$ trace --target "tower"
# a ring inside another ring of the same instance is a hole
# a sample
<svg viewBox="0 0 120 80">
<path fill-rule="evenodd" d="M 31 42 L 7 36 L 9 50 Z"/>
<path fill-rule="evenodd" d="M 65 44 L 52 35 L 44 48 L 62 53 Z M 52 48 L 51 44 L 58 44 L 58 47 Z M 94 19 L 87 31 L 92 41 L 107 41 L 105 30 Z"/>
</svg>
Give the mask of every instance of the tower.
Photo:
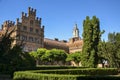
<svg viewBox="0 0 120 80">
<path fill-rule="evenodd" d="M 79 30 L 77 26 L 77 24 L 75 24 L 73 31 L 73 37 L 79 37 Z"/>
<path fill-rule="evenodd" d="M 74 53 L 75 52 L 82 51 L 83 40 L 80 38 L 79 34 L 79 30 L 77 25 L 76 23 L 73 29 L 73 37 L 68 40 L 70 41 L 66 44 L 69 46 L 69 53 Z"/>
</svg>

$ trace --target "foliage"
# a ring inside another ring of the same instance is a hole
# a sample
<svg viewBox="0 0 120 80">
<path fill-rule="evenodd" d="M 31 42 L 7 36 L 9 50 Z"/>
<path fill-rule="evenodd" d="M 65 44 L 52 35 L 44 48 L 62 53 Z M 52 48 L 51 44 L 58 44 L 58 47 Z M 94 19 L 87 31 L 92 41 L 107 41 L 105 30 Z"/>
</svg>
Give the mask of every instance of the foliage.
<svg viewBox="0 0 120 80">
<path fill-rule="evenodd" d="M 10 36 L 14 33 L 15 29 L 11 30 L 12 31 L 8 30 L 7 30 L 5 34 L 3 34 L 2 38 L 1 36 L 0 45 L 0 65 L 1 69 L 0 71 L 4 72 L 2 73 L 6 72 L 4 73 L 8 72 L 6 73 L 11 73 L 15 71 L 15 70 L 19 70 L 20 67 L 24 67 L 28 66 L 26 67 L 35 66 L 34 64 L 34 60 L 35 59 L 31 58 L 31 56 L 26 53 L 23 53 L 22 50 L 21 45 L 22 47 L 22 42 L 19 44 L 12 45 L 14 44 L 12 44 L 15 39 L 15 37 L 16 37 L 18 36 L 12 37 Z M 4 67 L 6 68 L 3 68 Z"/>
<path fill-rule="evenodd" d="M 7 60 L 5 56 L 8 55 L 9 55 L 9 53 L 11 49 L 11 45 L 14 39 L 11 37 L 10 36 L 14 31 L 14 30 L 8 33 L 8 29 L 5 34 L 1 37 L 0 44 L 0 63 L 4 63 L 8 63 L 9 59 Z M 4 61 L 5 61 L 6 62 L 4 62 Z"/>
<path fill-rule="evenodd" d="M 37 51 L 38 57 L 40 60 L 42 56 L 46 53 L 47 49 L 43 48 L 38 48 Z"/>
<path fill-rule="evenodd" d="M 53 54 L 51 50 L 47 50 L 46 52 L 41 58 L 42 61 L 49 62 L 52 64 L 53 64 L 54 59 Z"/>
<path fill-rule="evenodd" d="M 120 68 L 120 33 L 109 33 L 108 36 L 108 42 L 102 41 L 101 42 L 99 46 L 99 53 L 100 55 L 98 56 L 102 57 L 108 61 L 109 65 L 109 67 L 115 67 Z"/>
<path fill-rule="evenodd" d="M 87 15 L 86 20 L 83 21 L 83 40 L 84 46 L 83 44 L 82 55 L 83 53 L 82 58 L 81 60 L 83 61 L 81 61 L 83 66 L 86 67 L 97 67 L 98 61 L 98 53 L 97 55 L 98 51 L 98 46 L 102 32 L 100 30 L 100 25 L 98 17 L 97 19 L 96 16 L 93 16 L 91 20 Z"/>
<path fill-rule="evenodd" d="M 60 61 L 62 61 L 64 63 L 67 57 L 67 55 L 65 51 L 63 50 L 57 49 L 53 49 L 50 51 L 52 51 L 54 56 L 54 60 L 58 62 L 57 63 Z"/>
<path fill-rule="evenodd" d="M 36 59 L 34 60 L 38 59 L 38 55 L 36 51 L 33 51 L 29 52 L 30 55 Z"/>
<path fill-rule="evenodd" d="M 54 65 L 55 66 L 51 65 L 41 65 L 43 66 L 39 65 L 38 65 L 35 70 L 46 70 L 50 69 L 48 70 L 53 69 L 82 69 L 84 67 L 71 66 L 66 66 L 62 65 L 64 66 Z"/>
<path fill-rule="evenodd" d="M 60 69 L 56 70 L 41 70 L 27 71 L 23 71 L 15 72 L 14 75 L 14 80 L 25 80 L 23 79 L 28 80 L 32 80 L 30 79 L 35 80 L 82 80 L 80 79 L 85 80 L 92 80 L 90 79 L 95 80 L 105 80 L 103 79 L 108 80 L 112 80 L 110 79 L 114 80 L 114 76 L 115 78 L 115 80 L 119 80 L 120 78 L 120 77 L 115 77 L 114 75 L 118 74 L 117 73 L 117 69 L 104 69 L 86 68 L 84 69 L 64 69 L 58 70 Z M 108 75 L 113 75 L 111 76 L 106 76 Z"/>
<path fill-rule="evenodd" d="M 14 74 L 14 79 L 12 80 L 76 80 L 77 77 L 76 77 L 72 75 L 61 75 L 47 74 L 42 74 L 38 73 L 40 74 L 35 73 L 21 72 L 17 72 L 15 73 Z"/>
<path fill-rule="evenodd" d="M 35 61 L 36 59 L 36 63 L 38 66 L 43 59 L 42 58 L 43 54 L 44 56 L 47 50 L 44 48 L 38 48 L 37 51 L 33 51 L 28 53 L 33 57 L 34 57 Z"/>
<path fill-rule="evenodd" d="M 68 56 L 66 60 L 67 61 L 73 61 L 77 64 L 79 65 L 79 63 L 81 60 L 81 54 L 83 53 L 79 52 L 75 52 L 75 53 L 68 54 Z"/>
<path fill-rule="evenodd" d="M 114 75 L 118 74 L 118 69 L 114 68 L 105 68 L 107 69 L 103 68 L 104 69 L 100 68 L 79 68 L 75 69 L 76 68 L 72 69 L 64 69 L 50 70 L 34 70 L 29 72 L 40 73 L 53 74 L 63 74 L 67 75 L 65 74 L 78 75 Z"/>
<path fill-rule="evenodd" d="M 34 57 L 37 61 L 42 63 L 43 64 L 47 64 L 48 62 L 52 64 L 54 64 L 55 60 L 58 64 L 59 62 L 60 61 L 64 63 L 67 57 L 67 55 L 65 51 L 64 50 L 56 49 L 48 50 L 44 48 L 40 48 L 38 49 L 36 50 L 38 51 L 33 51 L 29 53 L 30 55 Z"/>
</svg>

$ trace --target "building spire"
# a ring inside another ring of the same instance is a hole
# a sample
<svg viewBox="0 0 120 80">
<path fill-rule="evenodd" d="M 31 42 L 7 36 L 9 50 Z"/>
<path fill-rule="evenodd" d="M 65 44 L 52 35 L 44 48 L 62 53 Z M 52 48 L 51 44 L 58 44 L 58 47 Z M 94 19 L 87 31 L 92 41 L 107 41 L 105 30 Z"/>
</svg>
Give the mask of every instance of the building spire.
<svg viewBox="0 0 120 80">
<path fill-rule="evenodd" d="M 73 31 L 73 37 L 79 37 L 79 30 L 77 26 L 77 24 L 75 24 Z"/>
</svg>

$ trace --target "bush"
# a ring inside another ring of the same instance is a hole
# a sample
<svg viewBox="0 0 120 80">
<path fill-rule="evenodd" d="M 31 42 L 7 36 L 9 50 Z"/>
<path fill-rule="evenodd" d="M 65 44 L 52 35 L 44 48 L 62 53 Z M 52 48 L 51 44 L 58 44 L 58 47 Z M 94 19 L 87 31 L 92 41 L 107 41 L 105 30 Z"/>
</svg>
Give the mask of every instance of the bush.
<svg viewBox="0 0 120 80">
<path fill-rule="evenodd" d="M 35 73 L 23 72 L 15 72 L 14 74 L 14 78 L 12 79 L 17 80 L 76 80 L 76 76 L 72 76 L 74 75 L 70 76 L 72 75 L 63 75 L 49 74 L 44 74 L 38 73 L 40 74 Z"/>
<path fill-rule="evenodd" d="M 114 68 L 103 69 L 97 68 L 99 69 L 95 68 L 89 68 L 81 69 L 83 68 L 79 69 L 68 69 L 54 70 L 40 70 L 32 71 L 30 72 L 39 73 L 46 73 L 51 74 L 49 73 L 54 74 L 65 74 L 78 75 L 114 75 L 118 74 L 118 70 Z"/>
<path fill-rule="evenodd" d="M 83 75 L 65 75 L 51 74 L 44 74 L 38 73 L 40 74 L 35 73 L 23 72 L 16 72 L 15 71 L 13 80 L 120 80 L 120 76 L 112 76 L 114 75 L 110 76 L 105 76 L 107 75 L 103 76 L 99 76 L 101 75 L 97 76 Z"/>
<path fill-rule="evenodd" d="M 55 69 L 83 69 L 85 67 L 81 67 L 69 66 L 61 66 L 51 65 L 53 66 L 49 65 L 44 65 L 42 66 L 40 65 L 35 68 L 38 70 L 40 70 L 38 69 L 42 70 Z"/>
<path fill-rule="evenodd" d="M 87 68 L 85 69 L 69 69 L 53 70 L 39 70 L 27 71 L 15 72 L 14 75 L 14 80 L 112 80 L 116 79 L 114 80 L 119 80 L 120 78 L 120 76 L 114 76 L 118 73 L 117 69 L 110 69 L 112 68 L 108 69 L 101 69 Z M 108 76 L 111 75 L 113 76 Z"/>
</svg>

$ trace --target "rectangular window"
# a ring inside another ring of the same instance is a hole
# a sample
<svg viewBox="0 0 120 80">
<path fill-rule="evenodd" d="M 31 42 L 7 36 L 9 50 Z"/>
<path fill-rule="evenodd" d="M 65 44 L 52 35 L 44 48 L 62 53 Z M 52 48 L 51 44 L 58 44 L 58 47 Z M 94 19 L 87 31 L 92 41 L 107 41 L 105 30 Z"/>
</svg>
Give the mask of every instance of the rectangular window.
<svg viewBox="0 0 120 80">
<path fill-rule="evenodd" d="M 35 42 L 39 39 L 35 38 Z"/>
<path fill-rule="evenodd" d="M 38 43 L 39 43 L 39 38 L 35 38 L 35 42 Z"/>
<path fill-rule="evenodd" d="M 36 33 L 39 33 L 39 31 L 40 30 L 36 29 Z"/>
<path fill-rule="evenodd" d="M 30 26 L 33 27 L 33 23 L 34 23 L 32 19 L 30 22 Z"/>
<path fill-rule="evenodd" d="M 33 42 L 33 37 L 29 37 L 29 41 Z"/>
<path fill-rule="evenodd" d="M 27 40 L 27 36 L 23 35 L 22 36 L 22 40 Z"/>
<path fill-rule="evenodd" d="M 33 32 L 33 28 L 30 27 L 30 32 Z"/>
<path fill-rule="evenodd" d="M 23 26 L 23 30 L 27 31 L 25 30 L 27 30 L 27 26 Z"/>
</svg>

